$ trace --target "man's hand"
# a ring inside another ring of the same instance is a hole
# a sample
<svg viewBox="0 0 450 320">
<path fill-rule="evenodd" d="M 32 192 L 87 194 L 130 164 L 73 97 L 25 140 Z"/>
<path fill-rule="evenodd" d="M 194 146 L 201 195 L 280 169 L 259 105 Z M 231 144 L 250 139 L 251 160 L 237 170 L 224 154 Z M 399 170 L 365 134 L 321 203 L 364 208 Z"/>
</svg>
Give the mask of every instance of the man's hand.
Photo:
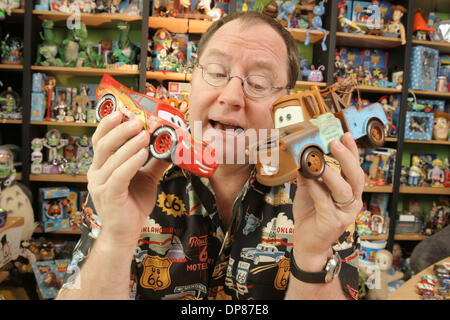
<svg viewBox="0 0 450 320">
<path fill-rule="evenodd" d="M 135 248 L 142 227 L 146 218 L 152 211 L 155 203 L 157 183 L 170 163 L 152 158 L 146 166 L 142 168 L 148 157 L 149 133 L 144 129 L 141 121 L 137 119 L 120 124 L 122 114 L 118 111 L 103 118 L 92 138 L 94 153 L 93 162 L 88 172 L 88 189 L 98 215 L 102 224 L 102 238 L 107 240 L 112 245 Z"/>
<path fill-rule="evenodd" d="M 327 260 L 332 254 L 331 246 L 344 232 L 349 225 L 353 224 L 362 206 L 362 196 L 364 185 L 364 174 L 359 162 L 359 156 L 357 146 L 350 133 L 346 133 L 342 139 L 342 143 L 338 141 L 333 141 L 331 147 L 332 153 L 340 163 L 342 171 L 341 175 L 333 169 L 327 166 L 322 176 L 322 181 L 303 178 L 299 173 L 297 177 L 298 186 L 293 205 L 294 223 L 293 254 L 299 267 L 305 271 L 316 272 L 323 270 Z M 340 207 L 336 206 L 335 202 L 350 204 Z"/>
</svg>

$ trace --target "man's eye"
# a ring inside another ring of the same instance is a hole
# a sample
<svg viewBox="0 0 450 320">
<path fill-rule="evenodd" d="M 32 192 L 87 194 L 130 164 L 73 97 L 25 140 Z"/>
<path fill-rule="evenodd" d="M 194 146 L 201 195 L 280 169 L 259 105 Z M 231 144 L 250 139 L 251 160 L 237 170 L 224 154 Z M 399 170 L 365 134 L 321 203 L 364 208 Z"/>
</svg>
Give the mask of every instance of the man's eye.
<svg viewBox="0 0 450 320">
<path fill-rule="evenodd" d="M 228 76 L 224 73 L 210 73 L 211 76 L 215 78 L 225 78 Z"/>
</svg>

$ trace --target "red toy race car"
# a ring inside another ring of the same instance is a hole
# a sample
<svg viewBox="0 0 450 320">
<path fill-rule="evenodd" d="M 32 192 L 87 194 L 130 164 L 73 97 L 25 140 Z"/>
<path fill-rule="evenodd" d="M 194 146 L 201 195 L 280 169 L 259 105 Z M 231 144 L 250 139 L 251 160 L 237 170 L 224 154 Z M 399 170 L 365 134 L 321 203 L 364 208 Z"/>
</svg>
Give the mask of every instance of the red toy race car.
<svg viewBox="0 0 450 320">
<path fill-rule="evenodd" d="M 135 92 L 118 82 L 109 75 L 105 75 L 99 85 L 95 92 L 97 101 L 96 113 L 98 121 L 114 111 L 119 110 L 123 115 L 122 121 L 128 121 L 135 118 L 139 118 L 143 123 L 144 127 L 150 134 L 150 143 L 149 147 L 151 156 L 161 160 L 171 161 L 176 165 L 197 175 L 205 177 L 210 177 L 215 171 L 217 167 L 216 157 L 214 148 L 202 141 L 195 141 L 188 130 L 182 113 L 165 102 L 143 94 Z"/>
</svg>

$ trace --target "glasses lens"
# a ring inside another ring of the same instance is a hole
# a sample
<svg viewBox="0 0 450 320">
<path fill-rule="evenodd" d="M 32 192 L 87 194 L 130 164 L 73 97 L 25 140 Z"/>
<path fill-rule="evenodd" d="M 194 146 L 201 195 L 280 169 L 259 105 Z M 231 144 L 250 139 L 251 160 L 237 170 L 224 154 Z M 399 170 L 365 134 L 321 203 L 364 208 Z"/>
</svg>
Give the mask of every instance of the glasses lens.
<svg viewBox="0 0 450 320">
<path fill-rule="evenodd" d="M 272 86 L 271 82 L 265 77 L 256 75 L 251 75 L 247 77 L 245 82 L 244 89 L 249 96 L 256 97 L 264 97 L 270 94 Z"/>
<path fill-rule="evenodd" d="M 217 64 L 211 63 L 213 64 L 208 64 L 204 66 L 203 67 L 203 72 L 202 72 L 204 80 L 209 84 L 213 86 L 222 86 L 226 84 L 228 80 L 228 74 L 224 66 Z"/>
</svg>

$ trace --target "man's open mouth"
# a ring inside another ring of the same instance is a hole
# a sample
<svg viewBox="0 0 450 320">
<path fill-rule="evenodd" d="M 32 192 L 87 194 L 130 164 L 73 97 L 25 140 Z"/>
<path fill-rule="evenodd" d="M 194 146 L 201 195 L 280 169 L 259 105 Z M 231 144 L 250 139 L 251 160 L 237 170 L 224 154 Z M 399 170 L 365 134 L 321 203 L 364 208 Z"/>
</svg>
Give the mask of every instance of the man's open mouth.
<svg viewBox="0 0 450 320">
<path fill-rule="evenodd" d="M 214 129 L 229 132 L 235 132 L 233 133 L 237 135 L 240 134 L 244 132 L 244 130 L 242 127 L 238 126 L 228 123 L 220 122 L 212 120 L 209 120 L 210 124 Z"/>
</svg>

